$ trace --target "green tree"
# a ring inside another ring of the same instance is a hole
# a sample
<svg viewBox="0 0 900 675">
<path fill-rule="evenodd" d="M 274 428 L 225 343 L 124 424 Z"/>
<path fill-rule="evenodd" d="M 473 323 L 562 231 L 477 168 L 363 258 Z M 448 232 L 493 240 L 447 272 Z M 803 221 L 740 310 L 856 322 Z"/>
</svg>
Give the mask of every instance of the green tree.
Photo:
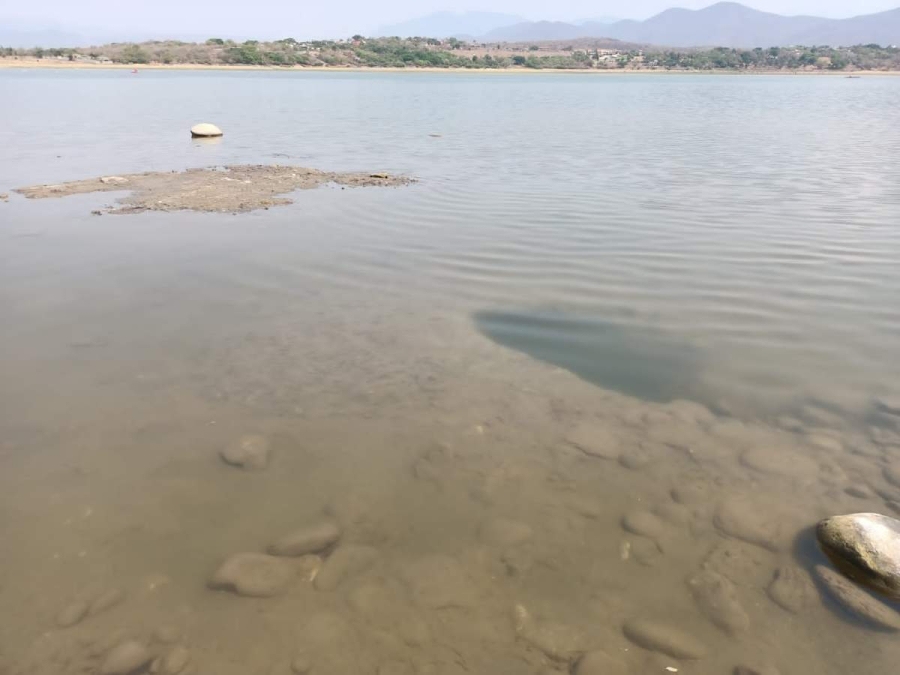
<svg viewBox="0 0 900 675">
<path fill-rule="evenodd" d="M 34 56 L 38 59 L 42 59 L 43 58 L 45 53 L 43 48 L 39 47 L 36 47 L 33 51 Z"/>
<path fill-rule="evenodd" d="M 137 64 L 145 64 L 150 62 L 150 55 L 139 46 L 137 45 L 127 45 L 123 50 L 117 60 L 122 63 Z"/>
<path fill-rule="evenodd" d="M 225 43 L 223 39 L 219 38 L 211 38 L 206 41 L 207 46 L 208 45 L 214 45 L 223 46 Z"/>
</svg>

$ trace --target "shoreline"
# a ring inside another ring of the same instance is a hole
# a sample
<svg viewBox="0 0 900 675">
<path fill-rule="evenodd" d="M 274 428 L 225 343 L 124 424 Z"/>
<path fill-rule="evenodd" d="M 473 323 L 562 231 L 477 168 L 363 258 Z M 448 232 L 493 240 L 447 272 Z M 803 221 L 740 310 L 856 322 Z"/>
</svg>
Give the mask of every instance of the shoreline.
<svg viewBox="0 0 900 675">
<path fill-rule="evenodd" d="M 900 76 L 900 70 L 881 71 L 759 70 L 750 71 L 725 69 L 711 70 L 621 69 L 536 69 L 521 67 L 495 68 L 420 67 L 402 68 L 395 67 L 337 66 L 260 66 L 237 64 L 232 65 L 218 64 L 164 64 L 160 63 L 138 64 L 72 62 L 52 59 L 22 59 L 5 57 L 0 59 L 0 69 L 116 70 L 235 71 L 334 72 L 363 73 L 367 72 L 386 73 L 477 73 L 515 74 L 524 73 L 532 74 L 551 73 L 619 76 L 626 75 L 683 75 L 692 74 L 753 76 L 758 75 L 811 76 L 840 77 L 884 76 L 893 77 Z"/>
</svg>

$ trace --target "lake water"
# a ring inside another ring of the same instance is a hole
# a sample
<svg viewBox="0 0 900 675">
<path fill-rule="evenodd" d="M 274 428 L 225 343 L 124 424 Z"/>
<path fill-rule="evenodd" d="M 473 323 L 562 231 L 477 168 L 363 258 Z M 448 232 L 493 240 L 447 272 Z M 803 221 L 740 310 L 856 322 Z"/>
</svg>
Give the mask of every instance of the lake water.
<svg viewBox="0 0 900 675">
<path fill-rule="evenodd" d="M 98 673 L 111 646 L 134 638 L 156 657 L 183 643 L 192 658 L 183 672 L 252 675 L 333 674 L 569 673 L 581 653 L 601 650 L 614 665 L 579 667 L 578 673 L 729 675 L 741 665 L 764 675 L 885 675 L 900 660 L 900 641 L 842 610 L 810 574 L 823 559 L 809 529 L 829 514 L 900 509 L 900 487 L 887 479 L 900 465 L 900 415 L 889 412 L 900 386 L 900 78 L 402 73 L 0 71 L 0 212 L 0 674 Z M 246 163 L 399 173 L 418 179 L 408 188 L 315 189 L 293 195 L 294 205 L 240 215 L 182 213 L 94 216 L 115 194 L 26 201 L 13 188 L 100 176 Z M 343 535 L 320 572 L 338 583 L 308 582 L 322 560 L 286 558 L 300 572 L 274 597 L 246 597 L 206 586 L 217 566 L 232 553 L 263 551 L 282 534 L 326 520 L 338 523 Z M 272 452 L 266 470 L 248 472 L 222 463 L 218 452 L 247 433 L 265 436 Z M 58 614 L 119 590 L 123 597 L 63 629 Z M 194 143 L 187 130 L 198 121 L 213 121 L 226 131 L 221 143 Z M 653 638 L 641 621 L 659 622 L 666 635 Z"/>
</svg>

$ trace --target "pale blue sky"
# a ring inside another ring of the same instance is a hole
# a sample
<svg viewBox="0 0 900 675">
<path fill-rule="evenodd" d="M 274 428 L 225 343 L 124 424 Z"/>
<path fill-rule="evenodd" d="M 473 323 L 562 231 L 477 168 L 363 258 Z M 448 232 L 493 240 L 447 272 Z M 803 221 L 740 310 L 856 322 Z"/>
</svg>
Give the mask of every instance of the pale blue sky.
<svg viewBox="0 0 900 675">
<path fill-rule="evenodd" d="M 381 25 L 396 22 L 441 10 L 473 10 L 507 12 L 533 19 L 571 20 L 599 16 L 614 16 L 626 18 L 645 18 L 671 6 L 699 8 L 712 4 L 712 0 L 493 0 L 455 2 L 446 0 L 345 0 L 338 2 L 295 0 L 143 0 L 127 2 L 120 0 L 43 0 L 27 3 L 16 0 L 0 0 L 0 20 L 14 19 L 18 23 L 53 24 L 59 28 L 69 29 L 83 27 L 126 34 L 152 32 L 187 35 L 222 35 L 271 37 L 292 36 L 299 38 L 349 36 L 356 32 L 367 33 Z M 748 0 L 744 4 L 760 9 L 785 14 L 811 14 L 835 17 L 843 17 L 892 9 L 900 4 L 899 0 Z"/>
</svg>

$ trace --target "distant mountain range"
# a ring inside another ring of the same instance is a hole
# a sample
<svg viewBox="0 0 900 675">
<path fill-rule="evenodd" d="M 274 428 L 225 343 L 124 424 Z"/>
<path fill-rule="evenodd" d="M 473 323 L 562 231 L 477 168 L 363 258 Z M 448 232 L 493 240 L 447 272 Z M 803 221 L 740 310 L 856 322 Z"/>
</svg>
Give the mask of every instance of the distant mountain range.
<svg viewBox="0 0 900 675">
<path fill-rule="evenodd" d="M 522 24 L 524 20 L 521 16 L 500 13 L 471 11 L 467 12 L 454 12 L 444 11 L 395 24 L 380 27 L 374 36 L 421 37 L 432 37 L 436 38 L 480 36 L 502 27 Z"/>
<path fill-rule="evenodd" d="M 573 39 L 583 37 L 605 37 L 635 43 L 677 47 L 722 47 L 745 48 L 797 45 L 820 45 L 841 46 L 875 43 L 885 46 L 900 44 L 900 9 L 845 19 L 831 19 L 809 16 L 785 16 L 759 11 L 734 2 L 722 2 L 700 10 L 670 9 L 644 21 L 624 20 L 609 24 L 589 22 L 578 25 L 560 22 L 524 22 L 492 30 L 479 37 L 483 42 L 513 42 Z"/>
</svg>

